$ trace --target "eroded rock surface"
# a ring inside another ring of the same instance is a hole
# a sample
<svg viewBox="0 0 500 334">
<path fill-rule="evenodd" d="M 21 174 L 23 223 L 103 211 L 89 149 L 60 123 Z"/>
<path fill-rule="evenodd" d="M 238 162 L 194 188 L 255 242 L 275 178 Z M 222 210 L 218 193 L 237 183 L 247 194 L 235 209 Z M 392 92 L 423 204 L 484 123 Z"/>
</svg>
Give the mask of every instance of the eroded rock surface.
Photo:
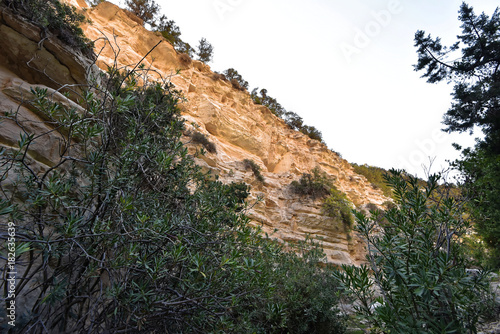
<svg viewBox="0 0 500 334">
<path fill-rule="evenodd" d="M 344 192 L 358 208 L 370 203 L 381 205 L 387 199 L 362 176 L 355 173 L 351 165 L 321 143 L 291 129 L 265 107 L 253 103 L 248 92 L 237 90 L 228 82 L 216 78 L 209 66 L 198 61 L 188 61 L 175 51 L 172 46 L 156 33 L 148 31 L 129 13 L 110 3 L 104 2 L 94 8 L 88 8 L 82 0 L 67 0 L 82 10 L 94 22 L 83 26 L 86 35 L 95 42 L 98 57 L 97 65 L 103 70 L 116 62 L 119 67 L 132 68 L 141 61 L 146 67 L 170 79 L 187 99 L 182 105 L 183 115 L 186 120 L 185 141 L 194 155 L 200 146 L 190 142 L 193 131 L 203 133 L 216 147 L 216 152 L 197 157 L 196 162 L 225 182 L 244 182 L 252 186 L 248 213 L 254 224 L 262 225 L 263 231 L 281 240 L 294 241 L 305 239 L 306 235 L 321 239 L 329 261 L 335 263 L 360 263 L 364 257 L 363 245 L 355 236 L 349 235 L 342 222 L 334 220 L 322 214 L 322 202 L 300 197 L 292 193 L 289 186 L 291 182 L 316 167 L 330 175 L 338 189 Z M 77 54 L 73 54 L 53 40 L 39 48 L 39 33 L 36 28 L 3 11 L 0 29 L 0 39 L 13 47 L 0 53 L 0 82 L 1 86 L 0 99 L 2 110 L 13 108 L 30 85 L 39 84 L 54 88 L 54 81 L 75 84 L 84 81 L 88 73 L 85 68 L 88 64 Z M 33 159 L 48 167 L 57 154 L 55 144 L 48 147 L 34 148 Z M 0 143 L 6 146 L 15 145 L 16 131 L 15 125 L 1 124 Z M 248 158 L 260 166 L 265 181 L 260 183 L 242 161 Z M 23 107 L 22 116 L 34 120 L 32 131 L 46 131 L 36 128 L 38 115 Z M 53 81 L 47 79 L 43 72 L 54 73 Z M 53 134 L 50 143 L 57 143 L 57 133 Z"/>
</svg>

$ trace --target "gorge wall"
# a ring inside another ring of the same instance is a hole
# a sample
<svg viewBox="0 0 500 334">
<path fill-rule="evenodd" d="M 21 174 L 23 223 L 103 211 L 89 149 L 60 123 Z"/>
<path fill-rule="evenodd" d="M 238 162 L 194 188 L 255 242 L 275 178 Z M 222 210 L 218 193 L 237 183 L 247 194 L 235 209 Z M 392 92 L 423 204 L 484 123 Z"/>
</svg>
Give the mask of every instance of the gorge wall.
<svg viewBox="0 0 500 334">
<path fill-rule="evenodd" d="M 343 191 L 359 209 L 370 203 L 380 205 L 387 200 L 380 190 L 376 189 L 362 176 L 355 173 L 351 165 L 321 143 L 293 130 L 264 106 L 254 104 L 248 92 L 234 89 L 230 83 L 216 78 L 208 65 L 198 61 L 188 61 L 157 33 L 147 31 L 133 15 L 106 1 L 91 9 L 82 0 L 66 0 L 85 13 L 92 22 L 83 26 L 86 35 L 95 42 L 98 59 L 95 66 L 83 56 L 71 51 L 52 37 L 40 44 L 40 32 L 32 25 L 4 10 L 1 19 L 0 40 L 10 48 L 0 51 L 0 104 L 2 112 L 17 107 L 18 102 L 28 96 L 33 85 L 58 89 L 58 84 L 84 84 L 90 69 L 97 67 L 103 69 L 115 63 L 120 67 L 132 67 L 141 61 L 148 67 L 167 78 L 183 93 L 186 99 L 181 106 L 186 123 L 184 141 L 193 155 L 200 146 L 192 142 L 190 135 L 195 131 L 202 132 L 216 147 L 216 152 L 196 156 L 197 163 L 224 182 L 244 182 L 251 185 L 248 214 L 253 224 L 260 225 L 270 236 L 286 241 L 302 240 L 307 235 L 321 239 L 329 263 L 361 263 L 364 258 L 363 243 L 345 230 L 342 223 L 322 214 L 322 201 L 294 195 L 290 189 L 289 184 L 317 166 L 330 176 L 339 190 Z M 32 148 L 33 164 L 43 169 L 49 167 L 57 154 L 57 132 L 53 132 L 48 144 Z M 15 146 L 19 132 L 16 124 L 2 123 L 0 134 L 0 146 Z M 39 132 L 37 119 L 41 117 L 23 105 L 21 114 L 31 125 L 30 131 Z M 260 166 L 264 181 L 260 183 L 243 162 L 247 158 Z M 74 102 L 51 90 L 57 98 L 73 104 Z"/>
</svg>

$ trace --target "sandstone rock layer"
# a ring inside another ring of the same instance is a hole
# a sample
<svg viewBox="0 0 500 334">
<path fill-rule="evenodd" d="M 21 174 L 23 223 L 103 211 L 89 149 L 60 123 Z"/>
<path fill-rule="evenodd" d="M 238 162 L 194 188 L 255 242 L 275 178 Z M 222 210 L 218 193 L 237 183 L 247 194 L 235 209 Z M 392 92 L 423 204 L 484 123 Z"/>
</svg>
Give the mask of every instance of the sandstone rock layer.
<svg viewBox="0 0 500 334">
<path fill-rule="evenodd" d="M 126 11 L 108 2 L 104 2 L 94 8 L 89 8 L 80 0 L 67 0 L 81 10 L 93 21 L 83 26 L 86 35 L 95 42 L 98 58 L 97 65 L 103 70 L 116 63 L 121 68 L 131 68 L 140 62 L 163 77 L 170 79 L 187 99 L 182 105 L 183 115 L 186 121 L 185 141 L 194 155 L 201 146 L 191 142 L 190 134 L 196 131 L 203 133 L 216 147 L 216 152 L 197 155 L 196 162 L 225 182 L 244 182 L 251 185 L 248 214 L 254 224 L 262 226 L 263 231 L 276 238 L 286 241 L 303 240 L 307 235 L 321 240 L 330 263 L 362 263 L 364 255 L 362 243 L 345 229 L 343 224 L 322 214 L 322 202 L 300 197 L 292 193 L 289 186 L 291 182 L 316 167 L 330 175 L 338 189 L 344 192 L 357 207 L 363 207 L 369 203 L 381 204 L 388 199 L 362 176 L 355 173 L 349 163 L 330 150 L 325 145 L 289 128 L 282 120 L 274 115 L 265 107 L 254 104 L 248 93 L 234 89 L 230 83 L 216 78 L 208 65 L 193 60 L 189 61 L 175 51 L 173 47 L 158 34 L 147 30 Z M 0 52 L 0 62 L 5 65 L 0 70 L 0 103 L 3 110 L 13 107 L 19 99 L 19 94 L 36 84 L 54 87 L 54 83 L 42 75 L 44 71 L 57 74 L 57 82 L 72 84 L 84 82 L 88 72 L 84 66 L 91 66 L 75 53 L 70 53 L 54 40 L 40 48 L 37 43 L 40 39 L 36 28 L 3 12 L 0 37 L 4 42 L 16 46 Z M 44 165 L 49 165 L 57 153 L 55 144 L 34 149 L 33 159 Z M 19 133 L 14 124 L 1 124 L 0 143 L 5 146 L 15 145 L 15 138 Z M 265 181 L 260 183 L 242 161 L 248 158 L 260 166 Z M 26 108 L 24 118 L 36 120 L 38 116 Z M 56 143 L 58 138 L 51 138 L 50 143 Z M 32 59 L 33 55 L 37 55 L 35 66 Z M 33 132 L 41 131 L 33 125 Z"/>
</svg>

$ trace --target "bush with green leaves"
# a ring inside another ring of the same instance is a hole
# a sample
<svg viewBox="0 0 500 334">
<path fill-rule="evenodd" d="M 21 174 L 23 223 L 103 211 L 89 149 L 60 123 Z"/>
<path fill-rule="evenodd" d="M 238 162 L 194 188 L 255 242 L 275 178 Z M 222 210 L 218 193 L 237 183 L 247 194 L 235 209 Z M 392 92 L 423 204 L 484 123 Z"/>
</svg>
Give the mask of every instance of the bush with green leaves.
<svg viewBox="0 0 500 334">
<path fill-rule="evenodd" d="M 246 169 L 251 169 L 256 179 L 260 182 L 264 182 L 264 178 L 262 174 L 261 175 L 261 170 L 260 166 L 256 164 L 253 160 L 249 159 L 245 159 L 244 158 L 243 163 Z"/>
<path fill-rule="evenodd" d="M 203 62 L 207 63 L 213 60 L 213 46 L 205 39 L 207 38 L 201 38 L 198 45 L 196 54 L 197 54 L 199 60 Z"/>
<path fill-rule="evenodd" d="M 293 181 L 290 185 L 292 192 L 298 195 L 303 196 L 309 196 L 314 199 L 320 198 L 324 198 L 330 195 L 330 191 L 333 187 L 333 184 L 326 173 L 322 172 L 317 166 L 312 170 L 312 174 L 304 173 L 298 181 Z"/>
<path fill-rule="evenodd" d="M 392 196 L 392 190 L 386 183 L 384 177 L 387 173 L 385 169 L 373 166 L 370 166 L 366 164 L 360 165 L 354 163 L 350 165 L 352 165 L 355 172 L 362 175 L 366 177 L 369 182 L 371 182 L 375 189 L 381 189 L 385 196 L 390 197 Z"/>
<path fill-rule="evenodd" d="M 357 230 L 367 243 L 367 258 L 368 264 L 360 267 L 342 265 L 344 272 L 336 274 L 346 290 L 354 297 L 357 311 L 372 327 L 372 332 L 395 333 L 475 333 L 478 320 L 487 307 L 491 306 L 491 298 L 486 271 L 479 271 L 476 276 L 467 274 L 466 269 L 469 265 L 462 251 L 461 238 L 470 226 L 464 219 L 462 204 L 451 198 L 433 197 L 438 187 L 438 175 L 430 176 L 424 188 L 419 185 L 419 180 L 400 171 L 391 170 L 387 180 L 393 191 L 397 206 L 385 211 L 383 225 L 377 217 L 381 213 L 373 212 L 370 219 L 360 212 L 356 212 Z"/>
<path fill-rule="evenodd" d="M 125 0 L 125 4 L 128 10 L 134 14 L 138 17 L 145 23 L 151 24 L 152 26 L 156 26 L 157 17 L 160 10 L 160 6 L 153 0 Z"/>
<path fill-rule="evenodd" d="M 224 77 L 231 82 L 233 88 L 244 91 L 248 89 L 249 85 L 249 83 L 245 80 L 243 78 L 238 72 L 238 71 L 232 68 L 229 68 L 223 72 Z"/>
<path fill-rule="evenodd" d="M 48 37 L 47 32 L 54 34 L 62 41 L 67 44 L 80 50 L 85 54 L 89 56 L 93 55 L 93 42 L 84 35 L 83 31 L 78 25 L 86 21 L 85 16 L 76 12 L 74 7 L 56 0 L 1 0 L 0 5 L 6 6 L 38 26 L 43 29 L 43 38 Z"/>
<path fill-rule="evenodd" d="M 293 129 L 301 132 L 308 136 L 312 139 L 317 140 L 323 142 L 322 134 L 319 130 L 314 127 L 303 124 L 303 119 L 299 115 L 292 111 L 288 111 L 274 98 L 268 95 L 267 89 L 261 89 L 260 92 L 258 87 L 253 89 L 251 93 L 251 97 L 254 103 L 266 106 L 272 113 L 281 118 Z"/>
<path fill-rule="evenodd" d="M 472 6 L 463 1 L 460 6 L 458 18 L 461 30 L 455 42 L 448 46 L 443 44 L 441 38 L 432 36 L 421 30 L 415 33 L 415 46 L 417 47 L 418 61 L 414 66 L 416 71 L 423 71 L 423 76 L 430 83 L 445 81 L 454 84 L 452 95 L 453 101 L 443 120 L 446 132 L 467 132 L 480 128 L 483 134 L 474 147 L 463 149 L 462 157 L 453 164 L 461 173 L 460 183 L 465 195 L 472 199 L 468 204 L 470 212 L 474 217 L 478 234 L 482 237 L 491 255 L 489 263 L 500 269 L 500 121 L 499 112 L 500 78 L 498 70 L 500 66 L 500 8 L 497 7 L 491 15 L 484 13 L 476 14 Z M 460 146 L 456 145 L 457 150 L 462 150 Z"/>
<path fill-rule="evenodd" d="M 330 195 L 324 200 L 322 209 L 324 214 L 328 216 L 337 220 L 342 221 L 345 231 L 348 232 L 351 230 L 354 224 L 354 217 L 352 211 L 354 206 L 347 197 L 346 194 L 337 189 L 334 185 L 330 189 Z"/>
<path fill-rule="evenodd" d="M 154 25 L 154 30 L 160 32 L 163 37 L 168 41 L 175 47 L 179 46 L 182 41 L 180 38 L 181 34 L 180 28 L 176 25 L 175 21 L 168 19 L 166 15 L 162 15 L 157 21 Z"/>
<path fill-rule="evenodd" d="M 469 211 L 473 218 L 475 230 L 484 242 L 482 247 L 476 251 L 483 250 L 482 256 L 484 263 L 495 268 L 500 268 L 500 173 L 500 155 L 494 155 L 484 149 L 477 147 L 474 149 L 463 149 L 461 158 L 452 164 L 463 174 L 460 178 L 463 196 L 473 199 L 467 203 Z"/>
<path fill-rule="evenodd" d="M 293 244 L 275 245 L 277 251 L 275 255 L 262 253 L 263 256 L 273 256 L 263 261 L 266 265 L 264 270 L 268 275 L 268 281 L 273 283 L 269 285 L 269 299 L 258 303 L 249 314 L 255 318 L 254 322 L 260 324 L 257 330 L 251 333 L 309 333 L 318 334 L 323 333 L 340 334 L 346 332 L 345 319 L 339 315 L 338 302 L 338 282 L 333 274 L 337 270 L 330 264 L 326 263 L 326 259 L 320 245 L 309 239 Z M 292 251 L 284 251 L 284 247 L 288 248 Z M 246 331 L 235 331 L 241 333 Z"/>
<path fill-rule="evenodd" d="M 208 152 L 212 153 L 216 153 L 217 151 L 215 144 L 208 139 L 207 136 L 199 132 L 195 131 L 192 135 L 192 141 L 195 143 L 201 144 Z"/>
<path fill-rule="evenodd" d="M 95 7 L 101 3 L 105 1 L 106 0 L 86 0 L 87 3 L 93 7 Z"/>
</svg>

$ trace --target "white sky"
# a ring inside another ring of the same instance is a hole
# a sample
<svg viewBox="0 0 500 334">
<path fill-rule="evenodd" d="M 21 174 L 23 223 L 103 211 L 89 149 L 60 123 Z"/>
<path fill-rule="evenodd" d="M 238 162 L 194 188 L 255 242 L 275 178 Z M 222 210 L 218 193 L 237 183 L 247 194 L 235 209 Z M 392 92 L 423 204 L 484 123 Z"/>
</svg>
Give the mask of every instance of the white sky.
<svg viewBox="0 0 500 334">
<path fill-rule="evenodd" d="M 422 73 L 414 72 L 412 66 L 417 60 L 413 39 L 416 31 L 420 29 L 440 37 L 446 45 L 452 44 L 460 32 L 458 16 L 461 0 L 308 0 L 156 0 L 169 19 L 173 19 L 180 28 L 183 40 L 196 47 L 201 37 L 205 37 L 214 47 L 214 61 L 208 65 L 219 72 L 233 66 L 252 87 L 268 88 L 268 94 L 274 97 L 288 110 L 298 113 L 308 125 L 312 125 L 321 131 L 328 146 L 339 153 L 350 162 L 364 163 L 385 168 L 398 167 L 423 176 L 422 164 L 429 164 L 429 157 L 435 158 L 433 168 L 435 172 L 447 166 L 446 160 L 453 160 L 460 155 L 450 146 L 454 141 L 468 147 L 473 144 L 473 137 L 468 134 L 447 134 L 440 131 L 442 118 L 450 106 L 452 86 L 445 83 L 431 85 L 420 77 Z M 498 1 L 486 0 L 469 0 L 477 15 L 483 11 L 490 16 L 498 5 Z M 122 6 L 123 0 L 112 0 Z"/>
</svg>

